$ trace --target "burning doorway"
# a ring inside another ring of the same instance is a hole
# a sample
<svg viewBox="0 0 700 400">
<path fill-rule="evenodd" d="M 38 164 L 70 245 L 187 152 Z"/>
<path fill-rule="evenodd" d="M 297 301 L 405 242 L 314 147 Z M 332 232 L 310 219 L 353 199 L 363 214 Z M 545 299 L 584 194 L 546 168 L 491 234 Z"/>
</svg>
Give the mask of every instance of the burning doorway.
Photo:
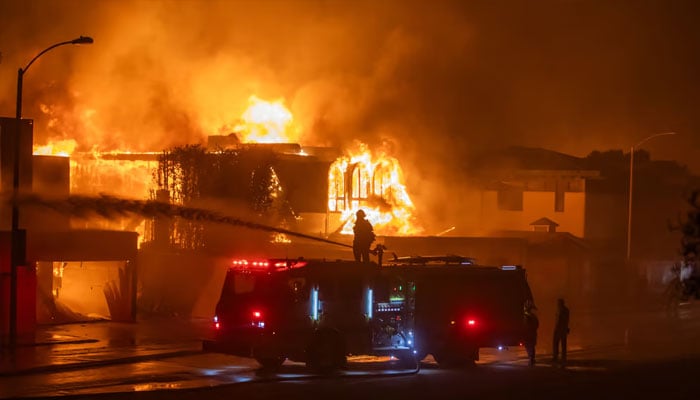
<svg viewBox="0 0 700 400">
<path fill-rule="evenodd" d="M 37 322 L 44 323 L 73 322 L 106 318 L 117 321 L 133 321 L 136 313 L 136 272 L 137 234 L 133 232 L 85 230 L 81 231 L 41 232 L 29 231 L 27 235 L 27 258 L 31 265 L 36 265 L 37 279 Z"/>
<path fill-rule="evenodd" d="M 128 282 L 125 282 L 125 272 L 128 262 L 124 261 L 54 261 L 54 262 L 37 262 L 37 297 L 37 322 L 44 323 L 71 322 L 110 319 L 124 319 L 124 314 L 129 315 L 129 305 L 130 299 L 123 297 L 124 288 L 128 290 Z"/>
</svg>

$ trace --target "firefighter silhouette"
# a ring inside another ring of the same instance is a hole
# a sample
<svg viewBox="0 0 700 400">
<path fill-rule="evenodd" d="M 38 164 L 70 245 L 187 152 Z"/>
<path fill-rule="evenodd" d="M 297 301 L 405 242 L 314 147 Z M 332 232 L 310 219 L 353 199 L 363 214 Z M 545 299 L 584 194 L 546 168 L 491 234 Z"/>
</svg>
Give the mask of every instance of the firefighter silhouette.
<svg viewBox="0 0 700 400">
<path fill-rule="evenodd" d="M 666 316 L 673 318 L 679 318 L 678 306 L 682 302 L 685 295 L 683 283 L 680 278 L 680 264 L 674 264 L 670 270 L 670 279 L 664 292 Z"/>
<path fill-rule="evenodd" d="M 356 212 L 356 221 L 353 229 L 354 233 L 353 246 L 353 252 L 356 261 L 365 263 L 370 261 L 369 257 L 371 244 L 375 239 L 375 235 L 371 223 L 366 218 L 366 213 L 361 209 Z"/>
<path fill-rule="evenodd" d="M 567 337 L 570 331 L 569 328 L 569 310 L 565 304 L 564 299 L 560 298 L 557 301 L 557 310 L 555 318 L 555 324 L 553 338 L 553 362 L 556 363 L 560 361 L 563 368 L 565 366 L 567 357 Z M 561 358 L 559 358 L 559 351 L 561 347 Z"/>
<path fill-rule="evenodd" d="M 535 350 L 537 339 L 537 331 L 539 327 L 539 320 L 535 312 L 536 308 L 531 300 L 527 300 L 524 306 L 524 319 L 525 331 L 524 344 L 528 357 L 528 366 L 535 366 Z"/>
</svg>

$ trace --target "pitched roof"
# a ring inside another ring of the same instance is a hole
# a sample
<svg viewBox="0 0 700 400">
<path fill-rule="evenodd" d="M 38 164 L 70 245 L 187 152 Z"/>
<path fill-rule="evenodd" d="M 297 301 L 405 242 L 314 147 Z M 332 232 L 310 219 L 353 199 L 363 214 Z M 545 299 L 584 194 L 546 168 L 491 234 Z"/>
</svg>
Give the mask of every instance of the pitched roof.
<svg viewBox="0 0 700 400">
<path fill-rule="evenodd" d="M 549 218 L 543 217 L 539 219 L 530 223 L 529 225 L 534 226 L 546 225 L 549 226 L 559 226 L 559 224 Z"/>
</svg>

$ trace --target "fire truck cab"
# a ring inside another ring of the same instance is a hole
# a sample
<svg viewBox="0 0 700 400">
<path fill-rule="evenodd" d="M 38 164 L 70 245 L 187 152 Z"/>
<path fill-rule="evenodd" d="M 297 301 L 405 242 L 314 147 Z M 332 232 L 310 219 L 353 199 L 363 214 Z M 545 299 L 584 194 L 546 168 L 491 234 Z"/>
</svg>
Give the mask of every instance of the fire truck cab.
<svg viewBox="0 0 700 400">
<path fill-rule="evenodd" d="M 255 358 L 264 368 L 275 369 L 287 359 L 300 361 L 317 370 L 331 370 L 342 368 L 349 354 L 391 355 L 407 366 L 413 365 L 431 353 L 440 365 L 472 365 L 478 358 L 479 347 L 519 346 L 524 339 L 523 306 L 532 297 L 524 269 L 516 266 L 500 267 L 477 266 L 471 258 L 451 256 L 397 258 L 382 266 L 372 263 L 358 263 L 353 261 L 291 260 L 234 261 L 227 274 L 214 319 L 211 340 L 204 341 L 204 349 Z"/>
</svg>

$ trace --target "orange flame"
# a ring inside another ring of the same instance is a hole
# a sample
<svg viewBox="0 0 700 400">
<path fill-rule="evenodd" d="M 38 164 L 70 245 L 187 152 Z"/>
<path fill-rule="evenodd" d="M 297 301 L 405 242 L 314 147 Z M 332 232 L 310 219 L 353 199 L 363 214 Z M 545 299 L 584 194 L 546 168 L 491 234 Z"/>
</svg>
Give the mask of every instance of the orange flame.
<svg viewBox="0 0 700 400">
<path fill-rule="evenodd" d="M 331 166 L 329 172 L 328 210 L 339 217 L 342 225 L 340 233 L 351 235 L 357 209 L 363 209 L 378 235 L 412 235 L 424 232 L 414 216 L 415 208 L 406 189 L 401 168 L 397 159 L 382 152 L 371 152 L 365 144 L 359 144 L 358 148 L 339 158 Z M 126 197 L 147 198 L 154 189 L 151 177 L 157 163 L 155 153 L 139 153 L 129 158 L 129 151 L 99 152 L 95 146 L 93 152 L 75 153 L 77 141 L 71 139 L 51 142 L 43 146 L 35 146 L 33 154 L 71 156 L 71 193 L 106 193 Z M 243 113 L 234 130 L 243 143 L 299 143 L 301 129 L 294 125 L 292 113 L 285 107 L 283 100 L 265 101 L 253 95 L 249 99 L 249 106 Z M 118 221 L 119 228 L 135 230 L 142 234 L 145 228 L 142 221 Z M 281 236 L 274 239 L 285 243 L 288 239 Z"/>
<path fill-rule="evenodd" d="M 341 157 L 332 164 L 329 173 L 329 211 L 342 212 L 342 218 L 345 222 L 341 230 L 341 234 L 352 234 L 356 210 L 364 209 L 368 219 L 373 225 L 376 233 L 383 235 L 405 235 L 420 234 L 423 230 L 417 223 L 414 216 L 415 207 L 410 198 L 403 183 L 403 174 L 397 159 L 383 153 L 373 154 L 365 144 L 360 144 L 359 150 L 345 157 Z"/>
<path fill-rule="evenodd" d="M 235 129 L 243 142 L 260 143 L 296 143 L 300 137 L 299 132 L 293 125 L 293 118 L 291 113 L 285 106 L 283 100 L 267 101 L 261 99 L 253 95 L 249 99 L 249 106 L 244 112 L 241 117 L 242 121 Z"/>
<path fill-rule="evenodd" d="M 77 142 L 71 138 L 66 140 L 54 141 L 42 146 L 38 145 L 33 145 L 33 155 L 52 155 L 65 157 L 69 157 L 75 150 L 77 146 Z"/>
</svg>

